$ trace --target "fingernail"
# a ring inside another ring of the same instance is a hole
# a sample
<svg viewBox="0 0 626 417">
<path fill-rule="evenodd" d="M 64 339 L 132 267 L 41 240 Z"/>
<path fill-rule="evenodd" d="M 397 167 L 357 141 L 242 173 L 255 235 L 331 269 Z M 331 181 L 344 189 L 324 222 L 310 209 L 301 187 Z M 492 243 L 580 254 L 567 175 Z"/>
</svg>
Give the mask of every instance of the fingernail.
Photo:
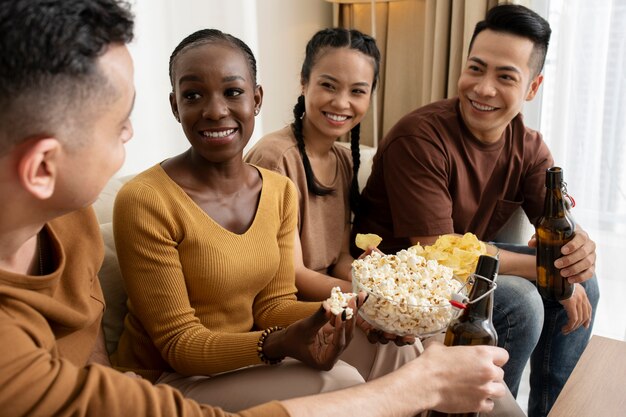
<svg viewBox="0 0 626 417">
<path fill-rule="evenodd" d="M 368 299 L 370 295 L 369 292 L 364 299 L 363 302 L 364 305 L 365 303 Z"/>
<path fill-rule="evenodd" d="M 345 311 L 344 309 L 341 316 L 342 320 L 342 321 L 346 321 L 347 317 L 346 309 Z"/>
<path fill-rule="evenodd" d="M 556 260 L 554 263 L 555 267 L 558 268 L 562 268 L 563 266 L 563 261 L 559 260 Z"/>
</svg>

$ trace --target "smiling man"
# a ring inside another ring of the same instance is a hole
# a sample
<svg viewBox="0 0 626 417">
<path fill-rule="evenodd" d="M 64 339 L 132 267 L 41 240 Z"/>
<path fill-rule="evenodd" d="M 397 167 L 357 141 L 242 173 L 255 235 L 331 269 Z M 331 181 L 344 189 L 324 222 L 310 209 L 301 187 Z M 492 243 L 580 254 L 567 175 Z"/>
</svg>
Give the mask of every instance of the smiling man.
<svg viewBox="0 0 626 417">
<path fill-rule="evenodd" d="M 524 6 L 503 5 L 490 9 L 485 20 L 477 23 L 470 45 L 467 61 L 458 81 L 458 97 L 429 104 L 408 114 L 395 125 L 381 144 L 374 159 L 371 175 L 362 195 L 360 212 L 355 219 L 353 233 L 376 233 L 383 237 L 380 250 L 394 252 L 416 243 L 432 244 L 440 234 L 472 232 L 485 241 L 492 241 L 518 207 L 522 207 L 533 224 L 539 217 L 543 209 L 546 169 L 554 165 L 553 157 L 539 133 L 525 126 L 521 112 L 524 102 L 534 98 L 543 80 L 542 70 L 551 32 L 548 22 Z M 573 297 L 560 303 L 542 300 L 535 288 L 536 271 L 534 249 L 526 247 L 500 252 L 500 275 L 495 296 L 494 321 L 499 337 L 499 344 L 509 351 L 511 357 L 505 368 L 505 380 L 512 392 L 516 394 L 523 369 L 532 352 L 529 416 L 546 416 L 587 343 L 599 295 L 595 275 L 595 244 L 578 225 L 576 236 L 564 249 L 556 265 L 577 289 Z"/>
</svg>

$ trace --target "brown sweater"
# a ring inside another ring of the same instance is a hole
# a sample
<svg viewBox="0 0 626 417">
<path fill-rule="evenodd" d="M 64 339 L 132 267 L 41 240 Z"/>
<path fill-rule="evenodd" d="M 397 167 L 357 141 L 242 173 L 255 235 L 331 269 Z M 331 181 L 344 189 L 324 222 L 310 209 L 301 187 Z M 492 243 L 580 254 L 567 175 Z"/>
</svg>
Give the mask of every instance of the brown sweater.
<svg viewBox="0 0 626 417">
<path fill-rule="evenodd" d="M 43 276 L 20 275 L 0 270 L 0 409 L 3 416 L 19 416 L 225 416 L 231 414 L 184 399 L 180 393 L 167 386 L 153 386 L 147 381 L 128 377 L 112 369 L 97 365 L 86 366 L 98 333 L 104 304 L 97 276 L 103 257 L 103 247 L 94 211 L 90 208 L 66 215 L 47 224 L 42 233 L 48 243 L 44 261 L 51 273 Z M 286 416 L 286 412 L 278 402 L 241 412 L 241 416 Z"/>
</svg>

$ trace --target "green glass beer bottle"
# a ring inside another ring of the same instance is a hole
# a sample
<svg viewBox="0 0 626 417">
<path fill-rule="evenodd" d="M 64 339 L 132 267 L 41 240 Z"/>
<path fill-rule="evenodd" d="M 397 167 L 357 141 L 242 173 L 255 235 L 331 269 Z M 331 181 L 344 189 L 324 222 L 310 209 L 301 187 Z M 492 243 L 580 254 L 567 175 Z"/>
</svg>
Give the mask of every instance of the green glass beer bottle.
<svg viewBox="0 0 626 417">
<path fill-rule="evenodd" d="M 487 255 L 480 255 L 475 274 L 475 281 L 469 295 L 469 302 L 461 315 L 450 323 L 447 329 L 444 342 L 445 346 L 476 345 L 485 345 L 496 346 L 498 338 L 492 321 L 493 307 L 493 291 L 490 291 L 497 275 L 499 263 L 498 259 Z M 426 416 L 431 417 L 478 417 L 480 413 L 472 413 L 451 414 L 430 410 Z"/>
<path fill-rule="evenodd" d="M 559 167 L 552 167 L 546 171 L 546 193 L 544 205 L 544 211 L 536 226 L 537 252 L 536 258 L 537 276 L 536 284 L 539 292 L 544 299 L 553 300 L 562 300 L 570 298 L 573 292 L 573 285 L 565 278 L 560 275 L 560 271 L 554 265 L 555 260 L 561 257 L 561 248 L 574 237 L 575 223 L 568 210 L 564 194 L 563 170 Z"/>
</svg>

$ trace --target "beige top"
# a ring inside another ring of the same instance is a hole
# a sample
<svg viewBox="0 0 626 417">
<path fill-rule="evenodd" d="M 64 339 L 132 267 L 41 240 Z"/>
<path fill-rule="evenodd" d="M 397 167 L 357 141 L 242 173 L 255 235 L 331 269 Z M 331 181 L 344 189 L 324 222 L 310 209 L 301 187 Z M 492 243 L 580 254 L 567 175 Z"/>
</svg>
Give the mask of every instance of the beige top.
<svg viewBox="0 0 626 417">
<path fill-rule="evenodd" d="M 302 248 L 304 265 L 310 269 L 327 274 L 329 269 L 337 263 L 341 252 L 343 238 L 346 228 L 350 228 L 349 189 L 352 178 L 352 162 L 350 150 L 339 145 L 335 145 L 330 149 L 337 159 L 336 174 L 332 183 L 323 185 L 336 191 L 326 196 L 316 196 L 308 191 L 304 168 L 295 137 L 289 125 L 280 130 L 264 136 L 246 155 L 247 162 L 272 170 L 288 177 L 294 182 L 298 191 L 299 203 L 299 232 Z"/>
</svg>

